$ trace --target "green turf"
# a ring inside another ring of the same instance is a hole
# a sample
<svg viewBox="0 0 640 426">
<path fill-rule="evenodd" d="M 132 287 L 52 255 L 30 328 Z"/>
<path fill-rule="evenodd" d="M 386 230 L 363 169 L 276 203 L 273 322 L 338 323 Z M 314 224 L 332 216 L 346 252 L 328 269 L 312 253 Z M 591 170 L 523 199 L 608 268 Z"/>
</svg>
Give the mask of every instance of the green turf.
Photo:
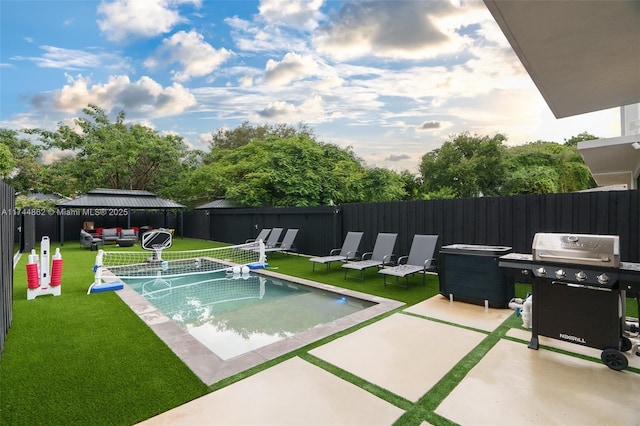
<svg viewBox="0 0 640 426">
<path fill-rule="evenodd" d="M 30 301 L 26 300 L 25 254 L 14 271 L 14 286 L 13 321 L 0 362 L 0 424 L 12 425 L 53 424 L 129 425 L 156 415 L 207 393 L 224 387 L 294 356 L 298 356 L 401 408 L 406 412 L 398 421 L 398 425 L 418 425 L 426 422 L 436 425 L 448 425 L 452 423 L 434 413 L 436 407 L 510 328 L 522 328 L 520 319 L 513 314 L 498 329 L 491 333 L 424 396 L 415 404 L 388 391 L 314 357 L 308 353 L 313 348 L 352 332 L 393 313 L 388 313 L 206 387 L 113 292 L 86 295 L 88 287 L 93 281 L 93 265 L 96 253 L 80 247 L 79 242 L 69 242 L 61 249 L 64 261 L 62 297 L 43 296 Z M 401 301 L 411 306 L 438 293 L 437 276 L 427 275 L 427 286 L 422 286 L 422 279 L 418 276 L 411 279 L 409 289 L 383 285 L 382 277 L 373 269 L 369 270 L 363 283 L 358 279 L 344 279 L 344 272 L 337 264 L 327 273 L 321 268 L 312 273 L 311 262 L 304 256 L 271 254 L 269 258 L 270 269 L 281 273 Z M 214 247 L 222 244 L 198 240 L 176 238 L 172 250 L 187 250 Z M 517 284 L 515 296 L 524 297 L 530 290 L 530 285 Z M 630 314 L 637 311 L 635 302 L 630 306 Z M 108 246 L 107 250 L 133 250 Z"/>
</svg>

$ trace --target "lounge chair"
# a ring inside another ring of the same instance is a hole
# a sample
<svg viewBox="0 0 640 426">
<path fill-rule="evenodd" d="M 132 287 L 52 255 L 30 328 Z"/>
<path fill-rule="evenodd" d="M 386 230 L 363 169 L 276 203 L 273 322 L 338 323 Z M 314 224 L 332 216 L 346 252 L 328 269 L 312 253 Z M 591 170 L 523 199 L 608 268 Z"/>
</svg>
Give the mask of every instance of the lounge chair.
<svg viewBox="0 0 640 426">
<path fill-rule="evenodd" d="M 284 253 L 288 252 L 295 251 L 294 246 L 294 242 L 298 232 L 298 229 L 288 229 L 286 232 L 284 237 L 281 243 L 277 243 L 275 247 L 265 248 L 265 252 L 279 252 Z"/>
<path fill-rule="evenodd" d="M 423 285 L 426 285 L 426 276 L 427 272 L 434 272 L 436 265 L 434 254 L 438 240 L 438 235 L 415 235 L 408 256 L 403 256 L 398 259 L 398 265 L 391 267 L 380 269 L 379 273 L 384 275 L 384 285 L 388 285 L 386 280 L 388 275 L 396 277 L 395 283 L 388 283 L 394 285 L 398 285 L 398 278 L 405 278 L 405 288 L 409 289 L 408 276 L 418 273 L 423 273 Z"/>
<path fill-rule="evenodd" d="M 315 271 L 315 264 L 317 263 L 326 264 L 326 271 L 329 271 L 331 263 L 339 261 L 343 262 L 356 259 L 358 255 L 359 246 L 364 232 L 348 232 L 340 249 L 336 248 L 331 250 L 328 256 L 314 257 L 309 259 L 313 264 L 312 270 Z"/>
<path fill-rule="evenodd" d="M 82 247 L 91 249 L 95 251 L 98 247 L 102 247 L 104 244 L 103 239 L 95 237 L 89 233 L 84 230 L 80 230 L 80 242 Z"/>
<path fill-rule="evenodd" d="M 381 267 L 394 264 L 393 257 L 393 252 L 398 234 L 392 233 L 379 233 L 376 239 L 373 251 L 371 252 L 364 253 L 360 261 L 349 262 L 342 265 L 342 268 L 345 268 L 345 280 L 350 269 L 360 271 L 361 277 L 361 281 L 364 281 L 365 270 L 372 267 Z"/>
<path fill-rule="evenodd" d="M 266 241 L 266 240 L 268 236 L 271 231 L 271 228 L 263 228 L 260 232 L 255 239 L 247 239 L 244 243 L 254 242 L 259 240 Z"/>
<path fill-rule="evenodd" d="M 265 248 L 268 249 L 277 247 L 280 236 L 282 234 L 283 228 L 273 228 L 269 234 L 268 239 L 264 240 Z"/>
</svg>

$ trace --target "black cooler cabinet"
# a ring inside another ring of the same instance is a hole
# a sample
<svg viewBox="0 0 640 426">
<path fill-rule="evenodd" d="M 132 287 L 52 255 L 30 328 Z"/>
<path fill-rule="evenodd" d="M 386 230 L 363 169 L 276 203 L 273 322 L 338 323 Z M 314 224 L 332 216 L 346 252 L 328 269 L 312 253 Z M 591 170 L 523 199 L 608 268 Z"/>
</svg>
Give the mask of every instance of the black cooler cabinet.
<svg viewBox="0 0 640 426">
<path fill-rule="evenodd" d="M 507 308 L 510 300 L 515 297 L 514 275 L 507 274 L 498 264 L 498 258 L 511 252 L 513 248 L 502 246 L 472 245 L 464 244 L 454 244 L 441 247 L 438 268 L 440 293 L 447 297 L 453 294 L 453 299 L 469 303 L 484 305 L 486 299 L 490 307 L 497 308 Z"/>
</svg>

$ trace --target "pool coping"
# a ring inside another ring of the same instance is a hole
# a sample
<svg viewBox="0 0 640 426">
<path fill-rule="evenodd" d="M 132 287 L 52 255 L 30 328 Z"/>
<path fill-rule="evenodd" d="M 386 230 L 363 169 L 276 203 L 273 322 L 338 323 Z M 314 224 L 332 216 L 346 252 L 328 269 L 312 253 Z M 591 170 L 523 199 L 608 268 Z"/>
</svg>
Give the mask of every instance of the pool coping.
<svg viewBox="0 0 640 426">
<path fill-rule="evenodd" d="M 289 337 L 226 360 L 221 358 L 187 332 L 181 328 L 138 293 L 125 283 L 123 289 L 116 291 L 118 295 L 147 326 L 186 364 L 203 383 L 210 385 L 278 357 L 396 309 L 405 305 L 405 303 L 360 292 L 287 275 L 263 269 L 251 271 L 272 278 L 281 279 L 307 286 L 375 303 L 372 306 Z M 105 269 L 103 276 L 104 281 L 116 280 L 118 278 Z"/>
</svg>

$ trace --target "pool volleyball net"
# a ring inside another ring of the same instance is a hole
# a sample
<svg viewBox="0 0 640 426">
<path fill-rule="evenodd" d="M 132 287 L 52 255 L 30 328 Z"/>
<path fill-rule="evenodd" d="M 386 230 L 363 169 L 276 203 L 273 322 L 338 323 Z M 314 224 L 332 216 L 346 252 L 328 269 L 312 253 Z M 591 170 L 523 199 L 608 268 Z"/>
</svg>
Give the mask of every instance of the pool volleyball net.
<svg viewBox="0 0 640 426">
<path fill-rule="evenodd" d="M 262 241 L 251 242 L 251 243 L 199 250 L 175 251 L 168 250 L 140 251 L 99 251 L 94 269 L 101 269 L 122 279 L 131 278 L 172 277 L 185 275 L 237 271 L 248 268 L 252 269 L 266 265 L 265 245 Z"/>
</svg>

